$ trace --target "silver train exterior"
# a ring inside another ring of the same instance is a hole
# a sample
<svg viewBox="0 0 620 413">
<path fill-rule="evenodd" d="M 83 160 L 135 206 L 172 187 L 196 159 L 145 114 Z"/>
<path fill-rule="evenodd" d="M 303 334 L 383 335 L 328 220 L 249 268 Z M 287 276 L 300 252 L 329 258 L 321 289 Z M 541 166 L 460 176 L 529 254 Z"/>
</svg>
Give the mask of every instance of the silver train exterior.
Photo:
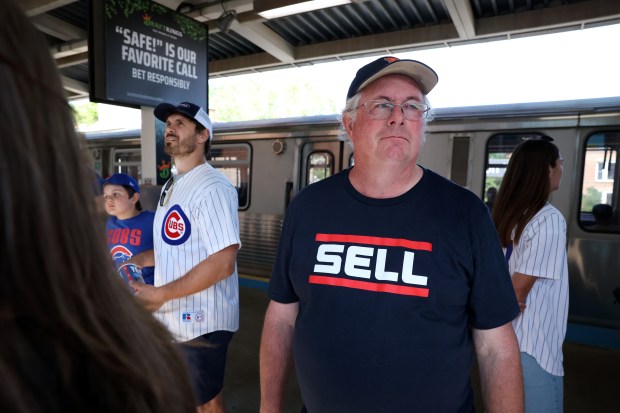
<svg viewBox="0 0 620 413">
<path fill-rule="evenodd" d="M 551 201 L 563 214 L 568 224 L 568 240 L 570 292 L 568 341 L 620 349 L 620 170 L 616 164 L 620 143 L 620 98 L 603 98 L 586 100 L 437 109 L 427 128 L 426 141 L 419 160 L 420 164 L 471 190 L 483 199 L 489 186 L 498 188 L 512 150 L 521 140 L 544 135 L 552 136 L 564 159 L 564 175 L 561 188 L 552 195 Z M 243 247 L 237 256 L 243 283 L 265 286 L 274 260 L 282 221 L 288 203 L 300 190 L 316 181 L 349 167 L 354 163 L 353 149 L 340 139 L 338 115 L 226 123 L 215 123 L 210 162 L 227 176 L 239 191 L 239 216 Z M 88 147 L 102 175 L 123 171 L 140 178 L 140 130 L 85 133 Z M 154 194 L 145 200 L 146 208 L 155 209 L 159 188 L 146 186 Z M 599 210 L 608 212 L 605 222 L 592 212 Z"/>
</svg>

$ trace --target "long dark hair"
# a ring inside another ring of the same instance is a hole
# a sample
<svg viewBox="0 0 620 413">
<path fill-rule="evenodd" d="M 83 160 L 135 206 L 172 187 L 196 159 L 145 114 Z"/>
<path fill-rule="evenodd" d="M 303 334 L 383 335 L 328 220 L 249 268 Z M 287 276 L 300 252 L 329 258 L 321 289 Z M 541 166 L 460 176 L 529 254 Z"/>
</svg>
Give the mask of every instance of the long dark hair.
<svg viewBox="0 0 620 413">
<path fill-rule="evenodd" d="M 185 366 L 165 328 L 140 306 L 113 270 L 106 250 L 103 229 L 97 226 L 92 188 L 92 172 L 89 168 L 55 67 L 44 39 L 12 1 L 4 0 L 0 4 L 0 122 L 3 129 L 0 139 L 0 329 L 0 411 L 23 412 L 54 412 L 77 411 L 102 412 L 195 412 L 195 403 Z"/>
<path fill-rule="evenodd" d="M 549 166 L 555 167 L 560 157 L 558 148 L 551 142 L 552 138 L 546 137 L 527 140 L 518 145 L 511 157 L 496 198 L 492 212 L 493 219 L 503 246 L 507 246 L 512 240 L 512 234 L 514 230 L 514 243 L 518 242 L 526 225 L 532 218 L 547 202 L 550 194 Z"/>
</svg>

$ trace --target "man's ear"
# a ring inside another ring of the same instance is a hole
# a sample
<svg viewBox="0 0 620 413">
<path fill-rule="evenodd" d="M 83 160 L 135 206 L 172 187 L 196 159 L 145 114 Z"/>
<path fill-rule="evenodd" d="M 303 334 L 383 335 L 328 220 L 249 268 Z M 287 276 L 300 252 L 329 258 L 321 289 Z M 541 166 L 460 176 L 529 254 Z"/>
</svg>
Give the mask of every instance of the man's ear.
<svg viewBox="0 0 620 413">
<path fill-rule="evenodd" d="M 354 121 L 353 116 L 350 112 L 345 112 L 342 116 L 342 123 L 348 135 L 351 140 Z"/>
<path fill-rule="evenodd" d="M 198 134 L 198 139 L 199 143 L 204 143 L 208 141 L 209 139 L 209 131 L 208 129 L 204 129 L 203 131 Z"/>
</svg>

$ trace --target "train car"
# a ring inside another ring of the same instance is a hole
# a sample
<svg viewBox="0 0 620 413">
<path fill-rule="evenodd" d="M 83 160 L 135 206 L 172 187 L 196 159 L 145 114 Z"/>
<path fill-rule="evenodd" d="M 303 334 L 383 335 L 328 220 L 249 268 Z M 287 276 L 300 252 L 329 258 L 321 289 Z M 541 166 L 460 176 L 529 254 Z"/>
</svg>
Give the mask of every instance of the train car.
<svg viewBox="0 0 620 413">
<path fill-rule="evenodd" d="M 491 186 L 498 189 L 512 151 L 522 140 L 547 135 L 553 138 L 564 159 L 564 174 L 561 188 L 553 194 L 551 200 L 567 220 L 570 288 L 569 327 L 566 340 L 620 349 L 620 210 L 620 171 L 616 166 L 620 142 L 620 99 L 604 98 L 587 100 L 437 109 L 427 128 L 426 141 L 418 163 L 471 190 L 483 199 Z M 274 260 L 283 217 L 290 201 L 302 188 L 355 164 L 351 145 L 341 140 L 338 117 L 336 115 L 214 124 L 214 139 L 209 162 L 225 174 L 238 190 L 240 227 L 243 246 L 237 255 L 242 282 L 266 284 Z M 86 139 L 97 169 L 103 176 L 120 171 L 141 177 L 139 131 L 119 131 L 113 133 L 88 133 Z"/>
</svg>

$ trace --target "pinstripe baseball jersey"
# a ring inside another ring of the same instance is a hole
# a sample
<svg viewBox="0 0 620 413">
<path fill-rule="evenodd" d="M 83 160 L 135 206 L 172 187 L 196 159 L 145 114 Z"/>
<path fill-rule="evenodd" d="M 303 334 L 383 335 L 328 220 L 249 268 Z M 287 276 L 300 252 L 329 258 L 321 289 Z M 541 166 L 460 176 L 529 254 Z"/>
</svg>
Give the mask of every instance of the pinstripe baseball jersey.
<svg viewBox="0 0 620 413">
<path fill-rule="evenodd" d="M 519 243 L 514 246 L 509 261 L 510 274 L 518 273 L 538 277 L 527 297 L 525 310 L 512 322 L 519 342 L 520 350 L 532 356 L 544 370 L 551 374 L 559 376 L 564 376 L 562 346 L 566 331 L 568 307 L 568 277 L 566 243 L 566 222 L 562 215 L 555 207 L 547 203 L 531 220 L 525 227 Z"/>
<path fill-rule="evenodd" d="M 208 164 L 203 164 L 180 176 L 176 176 L 172 185 L 166 192 L 164 206 L 158 206 L 154 221 L 155 285 L 160 286 L 171 282 L 183 276 L 195 266 L 213 254 L 233 244 L 241 245 L 239 234 L 237 192 L 224 176 Z M 220 330 L 237 331 L 239 324 L 239 299 L 237 266 L 230 276 L 207 289 L 189 296 L 167 302 L 156 312 L 156 316 L 163 322 L 179 341 L 186 341 L 207 333 Z"/>
</svg>

